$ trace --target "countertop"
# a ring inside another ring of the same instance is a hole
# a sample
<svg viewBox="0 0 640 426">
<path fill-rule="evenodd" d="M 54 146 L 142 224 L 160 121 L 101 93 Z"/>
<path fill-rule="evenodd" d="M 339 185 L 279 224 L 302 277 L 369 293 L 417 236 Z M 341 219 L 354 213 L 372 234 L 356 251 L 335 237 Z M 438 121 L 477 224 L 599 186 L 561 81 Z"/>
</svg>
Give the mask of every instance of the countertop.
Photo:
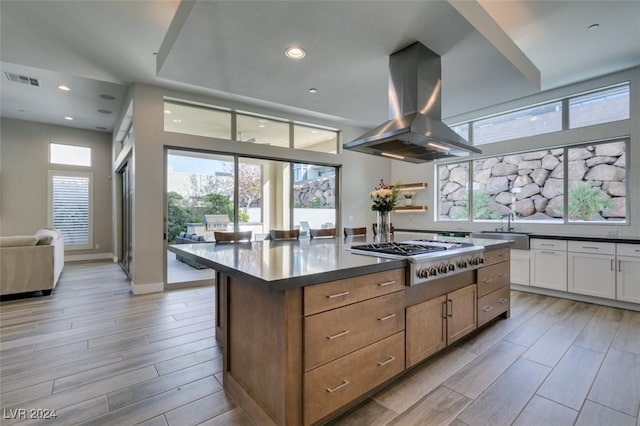
<svg viewBox="0 0 640 426">
<path fill-rule="evenodd" d="M 567 235 L 547 235 L 532 233 L 526 233 L 530 238 L 543 239 L 551 239 L 572 241 L 585 241 L 602 242 L 617 243 L 640 244 L 640 238 L 610 237 L 571 236 Z M 397 231 L 406 232 L 412 232 L 432 234 L 440 234 L 447 233 L 467 236 L 473 233 L 479 233 L 483 231 L 455 231 L 433 230 L 423 230 L 401 229 L 397 229 Z M 495 231 L 486 231 L 490 233 Z M 449 237 L 443 236 L 444 239 Z M 520 231 L 512 231 L 517 233 Z"/>
<path fill-rule="evenodd" d="M 350 253 L 349 249 L 351 245 L 362 244 L 373 242 L 372 238 L 352 237 L 350 238 L 327 238 L 274 241 L 270 240 L 230 244 L 202 243 L 169 245 L 169 251 L 191 258 L 206 266 L 253 283 L 265 286 L 274 291 L 307 286 L 335 280 L 408 266 L 405 259 L 390 259 Z M 441 241 L 465 241 L 491 249 L 508 247 L 512 242 L 497 240 L 469 238 L 439 237 Z M 393 241 L 403 241 L 416 238 L 431 239 L 434 234 L 415 234 L 396 232 Z"/>
</svg>

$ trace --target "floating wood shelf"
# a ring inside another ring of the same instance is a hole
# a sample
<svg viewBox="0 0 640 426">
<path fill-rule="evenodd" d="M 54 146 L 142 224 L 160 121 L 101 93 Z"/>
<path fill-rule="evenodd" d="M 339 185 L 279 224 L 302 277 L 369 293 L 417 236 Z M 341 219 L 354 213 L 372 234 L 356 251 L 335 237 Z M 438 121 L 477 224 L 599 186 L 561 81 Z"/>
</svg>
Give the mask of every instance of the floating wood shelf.
<svg viewBox="0 0 640 426">
<path fill-rule="evenodd" d="M 425 182 L 420 182 L 416 183 L 399 184 L 398 189 L 400 191 L 419 190 L 426 189 L 429 185 Z"/>
<path fill-rule="evenodd" d="M 427 211 L 427 206 L 413 205 L 409 206 L 399 206 L 394 209 L 394 212 L 423 212 Z"/>
</svg>

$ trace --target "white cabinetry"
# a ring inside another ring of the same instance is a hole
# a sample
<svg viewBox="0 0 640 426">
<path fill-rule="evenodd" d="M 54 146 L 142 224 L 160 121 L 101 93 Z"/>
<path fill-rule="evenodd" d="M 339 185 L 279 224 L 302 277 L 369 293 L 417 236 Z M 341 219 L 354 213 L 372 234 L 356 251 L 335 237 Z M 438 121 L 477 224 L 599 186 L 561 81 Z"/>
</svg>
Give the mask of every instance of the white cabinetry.
<svg viewBox="0 0 640 426">
<path fill-rule="evenodd" d="M 617 244 L 617 299 L 623 301 L 640 303 L 640 245 L 634 244 Z"/>
<path fill-rule="evenodd" d="M 534 239 L 530 239 L 531 259 L 533 266 L 531 272 L 530 286 L 534 286 L 562 291 L 567 291 L 567 241 L 560 240 Z"/>
<path fill-rule="evenodd" d="M 529 250 L 510 249 L 510 282 L 515 284 L 526 285 L 530 285 L 530 263 L 531 263 Z"/>
<path fill-rule="evenodd" d="M 615 256 L 616 248 L 614 243 L 569 241 L 568 246 L 568 291 L 574 293 L 612 299 L 616 299 L 616 273 Z"/>
</svg>

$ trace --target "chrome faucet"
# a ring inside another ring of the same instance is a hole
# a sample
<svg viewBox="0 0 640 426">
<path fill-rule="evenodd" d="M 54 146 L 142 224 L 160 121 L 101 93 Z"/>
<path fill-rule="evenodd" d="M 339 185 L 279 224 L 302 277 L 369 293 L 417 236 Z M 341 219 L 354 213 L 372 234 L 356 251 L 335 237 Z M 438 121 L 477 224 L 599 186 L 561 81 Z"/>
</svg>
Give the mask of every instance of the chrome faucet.
<svg viewBox="0 0 640 426">
<path fill-rule="evenodd" d="M 507 215 L 508 222 L 507 227 L 507 232 L 510 232 L 514 230 L 515 228 L 516 227 L 512 226 L 512 217 L 515 224 L 516 215 L 515 217 L 515 211 L 511 210 Z"/>
<path fill-rule="evenodd" d="M 515 228 L 512 224 L 512 219 L 515 224 L 515 222 L 516 216 L 515 211 L 511 210 L 506 214 L 500 217 L 500 227 L 495 229 L 497 230 L 495 231 L 505 232 L 504 223 L 504 219 L 506 216 L 507 220 L 507 232 L 512 232 Z"/>
</svg>

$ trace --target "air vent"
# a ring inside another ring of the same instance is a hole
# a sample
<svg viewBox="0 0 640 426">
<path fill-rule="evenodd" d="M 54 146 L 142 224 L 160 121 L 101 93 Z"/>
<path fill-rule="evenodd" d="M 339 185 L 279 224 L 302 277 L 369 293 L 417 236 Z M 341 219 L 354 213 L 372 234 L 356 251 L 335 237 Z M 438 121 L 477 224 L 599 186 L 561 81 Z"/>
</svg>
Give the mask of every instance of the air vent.
<svg viewBox="0 0 640 426">
<path fill-rule="evenodd" d="M 31 77 L 26 76 L 8 72 L 5 72 L 5 74 L 9 80 L 14 82 L 21 83 L 33 86 L 39 87 L 39 83 L 38 79 Z"/>
</svg>

